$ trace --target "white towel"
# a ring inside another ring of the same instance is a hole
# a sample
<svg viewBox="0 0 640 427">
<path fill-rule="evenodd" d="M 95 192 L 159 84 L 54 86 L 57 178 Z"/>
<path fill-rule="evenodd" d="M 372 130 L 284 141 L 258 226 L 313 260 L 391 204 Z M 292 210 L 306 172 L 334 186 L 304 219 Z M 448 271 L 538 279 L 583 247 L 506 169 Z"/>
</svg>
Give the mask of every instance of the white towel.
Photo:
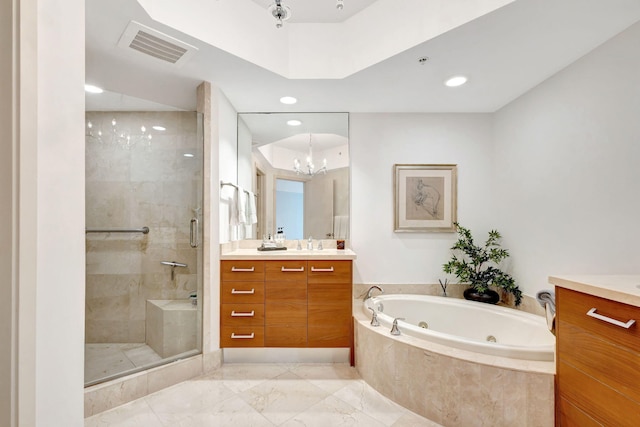
<svg viewBox="0 0 640 427">
<path fill-rule="evenodd" d="M 236 202 L 237 200 L 237 224 L 247 224 L 247 205 L 246 200 L 247 200 L 245 191 L 242 187 L 238 186 L 237 189 Z"/>
<path fill-rule="evenodd" d="M 256 208 L 256 198 L 253 192 L 247 191 L 247 212 L 248 224 L 255 224 L 258 222 Z"/>
</svg>

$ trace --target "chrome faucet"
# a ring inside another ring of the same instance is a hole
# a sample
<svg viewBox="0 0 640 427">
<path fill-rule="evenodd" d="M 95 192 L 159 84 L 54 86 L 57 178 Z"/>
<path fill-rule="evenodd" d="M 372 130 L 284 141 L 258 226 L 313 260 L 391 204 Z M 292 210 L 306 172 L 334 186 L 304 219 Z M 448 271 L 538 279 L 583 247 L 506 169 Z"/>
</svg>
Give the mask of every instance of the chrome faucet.
<svg viewBox="0 0 640 427">
<path fill-rule="evenodd" d="M 307 250 L 313 250 L 313 241 L 311 236 L 309 236 L 307 244 Z"/>
<path fill-rule="evenodd" d="M 371 326 L 376 327 L 380 326 L 379 320 L 378 320 L 376 311 L 373 308 L 369 307 L 368 307 L 372 312 L 372 316 L 371 323 L 370 321 Z"/>
<path fill-rule="evenodd" d="M 372 298 L 372 291 L 375 289 L 379 290 L 382 293 L 384 293 L 383 289 L 379 286 L 377 285 L 372 285 L 365 294 L 363 300 L 363 301 L 367 301 L 365 300 Z"/>
<path fill-rule="evenodd" d="M 401 332 L 398 326 L 398 320 L 405 320 L 405 318 L 394 318 L 391 331 L 390 330 L 391 335 L 401 335 Z"/>
</svg>

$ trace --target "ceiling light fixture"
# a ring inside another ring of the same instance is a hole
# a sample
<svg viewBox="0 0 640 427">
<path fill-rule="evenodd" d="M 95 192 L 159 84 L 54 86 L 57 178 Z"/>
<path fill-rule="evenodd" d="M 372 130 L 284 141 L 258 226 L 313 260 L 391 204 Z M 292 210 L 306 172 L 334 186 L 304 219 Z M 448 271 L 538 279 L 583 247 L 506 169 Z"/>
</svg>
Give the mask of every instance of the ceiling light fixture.
<svg viewBox="0 0 640 427">
<path fill-rule="evenodd" d="M 445 81 L 445 85 L 449 87 L 457 87 L 462 85 L 466 83 L 468 79 L 464 76 L 454 76 Z"/>
<path fill-rule="evenodd" d="M 85 92 L 96 94 L 99 94 L 104 92 L 105 91 L 101 88 L 97 86 L 89 84 L 85 84 Z"/>
<path fill-rule="evenodd" d="M 306 171 L 301 169 L 301 164 L 298 158 L 294 158 L 294 167 L 293 169 L 298 175 L 303 174 L 312 177 L 320 173 L 326 174 L 327 170 L 327 161 L 325 157 L 323 160 L 323 166 L 319 170 L 315 171 L 315 167 L 313 162 L 312 143 L 312 135 L 310 132 L 309 137 L 309 152 L 306 158 Z"/>
<path fill-rule="evenodd" d="M 276 28 L 281 28 L 283 25 L 283 21 L 288 20 L 291 16 L 291 11 L 290 7 L 283 5 L 282 4 L 281 0 L 275 0 L 275 3 L 269 6 L 268 10 L 271 15 L 277 20 L 276 24 Z"/>
<path fill-rule="evenodd" d="M 157 125 L 152 126 L 153 129 L 157 131 L 164 131 L 167 129 L 163 126 Z"/>
<path fill-rule="evenodd" d="M 290 126 L 299 126 L 303 123 L 299 120 L 291 119 L 293 120 L 289 120 L 285 123 Z"/>
<path fill-rule="evenodd" d="M 341 10 L 344 8 L 344 4 L 343 0 L 337 0 L 336 9 Z"/>
<path fill-rule="evenodd" d="M 291 105 L 297 103 L 297 99 L 294 97 L 289 96 L 285 96 L 280 98 L 280 102 L 284 104 Z"/>
</svg>

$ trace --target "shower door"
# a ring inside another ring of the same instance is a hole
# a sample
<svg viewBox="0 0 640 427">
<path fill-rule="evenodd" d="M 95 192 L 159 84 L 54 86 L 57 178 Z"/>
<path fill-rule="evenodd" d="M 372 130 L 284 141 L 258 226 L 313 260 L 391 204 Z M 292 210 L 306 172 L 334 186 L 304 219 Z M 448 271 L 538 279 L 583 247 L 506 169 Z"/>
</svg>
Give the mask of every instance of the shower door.
<svg viewBox="0 0 640 427">
<path fill-rule="evenodd" d="M 201 116 L 194 112 L 86 112 L 86 299 L 85 332 L 85 385 L 91 385 L 199 353 L 201 349 L 201 326 L 202 252 L 203 145 Z"/>
</svg>

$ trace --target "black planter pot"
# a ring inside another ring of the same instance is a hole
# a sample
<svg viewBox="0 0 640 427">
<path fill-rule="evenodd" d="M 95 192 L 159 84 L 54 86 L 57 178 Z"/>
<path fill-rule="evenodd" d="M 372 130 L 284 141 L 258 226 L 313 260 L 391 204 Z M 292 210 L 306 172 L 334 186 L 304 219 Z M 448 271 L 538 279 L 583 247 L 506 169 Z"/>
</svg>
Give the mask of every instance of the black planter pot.
<svg viewBox="0 0 640 427">
<path fill-rule="evenodd" d="M 496 304 L 500 301 L 500 297 L 498 293 L 490 289 L 484 292 L 479 292 L 473 288 L 467 288 L 463 293 L 464 298 L 468 300 L 475 301 L 492 304 Z"/>
</svg>

